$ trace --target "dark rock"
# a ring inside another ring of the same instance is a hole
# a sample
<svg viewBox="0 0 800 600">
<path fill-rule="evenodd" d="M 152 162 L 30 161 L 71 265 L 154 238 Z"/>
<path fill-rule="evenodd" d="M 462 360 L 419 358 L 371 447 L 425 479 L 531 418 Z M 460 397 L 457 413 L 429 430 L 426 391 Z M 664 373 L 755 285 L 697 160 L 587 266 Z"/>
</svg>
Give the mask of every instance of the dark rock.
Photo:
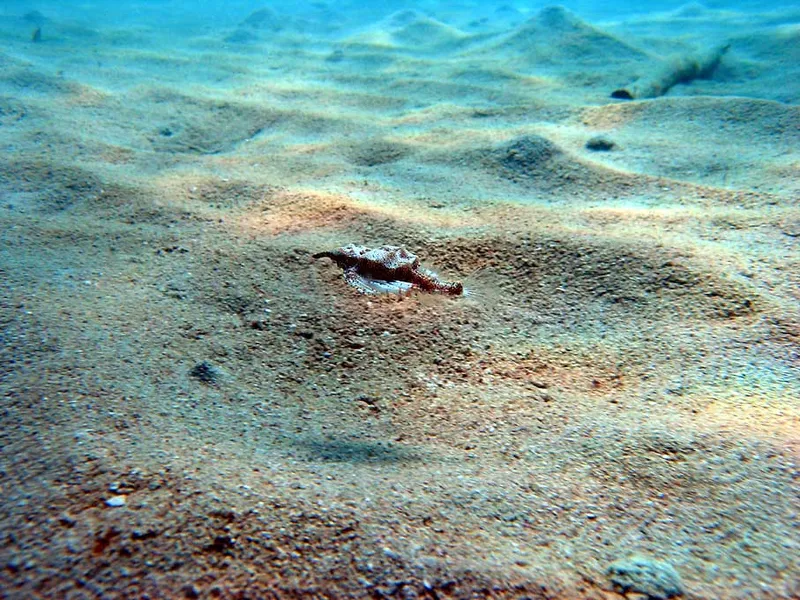
<svg viewBox="0 0 800 600">
<path fill-rule="evenodd" d="M 202 361 L 194 366 L 189 375 L 205 383 L 211 385 L 216 385 L 219 381 L 221 379 L 222 373 L 219 369 L 206 361 Z"/>
<path fill-rule="evenodd" d="M 220 535 L 216 536 L 213 542 L 206 547 L 206 551 L 224 554 L 230 554 L 236 544 L 236 540 L 229 535 Z"/>
<path fill-rule="evenodd" d="M 613 149 L 616 145 L 613 141 L 604 136 L 596 136 L 591 138 L 586 142 L 585 147 L 590 150 L 595 151 L 609 151 Z"/>
<path fill-rule="evenodd" d="M 159 532 L 154 529 L 135 529 L 131 534 L 131 540 L 146 540 L 154 538 L 158 536 Z"/>
<path fill-rule="evenodd" d="M 77 520 L 73 517 L 67 513 L 63 513 L 59 518 L 59 522 L 64 526 L 70 528 L 74 527 L 77 522 Z"/>
</svg>

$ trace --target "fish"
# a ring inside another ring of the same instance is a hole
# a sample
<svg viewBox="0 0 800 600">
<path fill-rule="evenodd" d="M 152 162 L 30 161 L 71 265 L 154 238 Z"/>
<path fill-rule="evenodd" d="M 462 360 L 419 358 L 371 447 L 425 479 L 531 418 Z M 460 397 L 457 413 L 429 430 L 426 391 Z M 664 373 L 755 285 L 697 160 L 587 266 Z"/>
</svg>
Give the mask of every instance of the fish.
<svg viewBox="0 0 800 600">
<path fill-rule="evenodd" d="M 418 257 L 401 246 L 384 245 L 378 248 L 370 248 L 354 244 L 350 244 L 331 251 L 319 252 L 313 255 L 313 259 L 330 258 L 344 271 L 343 276 L 346 283 L 363 294 L 395 294 L 402 295 L 417 291 L 455 296 L 467 295 L 462 282 L 449 282 L 441 280 L 436 273 L 422 267 Z"/>
</svg>

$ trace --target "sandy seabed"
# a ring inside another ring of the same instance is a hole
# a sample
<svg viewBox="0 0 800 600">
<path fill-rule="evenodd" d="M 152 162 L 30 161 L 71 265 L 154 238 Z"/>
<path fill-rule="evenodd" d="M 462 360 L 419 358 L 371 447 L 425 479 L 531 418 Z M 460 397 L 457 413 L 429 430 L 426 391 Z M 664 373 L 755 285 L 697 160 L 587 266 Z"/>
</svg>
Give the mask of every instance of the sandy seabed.
<svg viewBox="0 0 800 600">
<path fill-rule="evenodd" d="M 746 13 L 692 5 L 674 12 L 594 23 L 556 6 L 524 14 L 509 7 L 477 19 L 427 11 L 361 16 L 319 2 L 302 16 L 259 10 L 233 24 L 184 32 L 156 26 L 105 26 L 7 6 L 0 22 L 0 388 L 3 397 L 0 437 L 0 595 L 4 598 L 407 598 L 654 599 L 800 598 L 800 41 L 799 10 Z M 403 245 L 447 280 L 464 280 L 471 296 L 364 296 L 346 285 L 335 265 L 310 255 L 350 243 Z M 670 60 L 723 42 L 731 46 L 712 75 L 673 87 L 663 98 L 610 100 L 610 93 Z"/>
</svg>

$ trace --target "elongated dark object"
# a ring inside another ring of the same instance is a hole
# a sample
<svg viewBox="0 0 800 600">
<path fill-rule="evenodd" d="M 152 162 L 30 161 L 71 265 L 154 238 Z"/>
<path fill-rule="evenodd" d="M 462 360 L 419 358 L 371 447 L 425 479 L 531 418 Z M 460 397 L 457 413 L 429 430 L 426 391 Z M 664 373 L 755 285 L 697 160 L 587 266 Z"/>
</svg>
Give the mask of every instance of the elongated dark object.
<svg viewBox="0 0 800 600">
<path fill-rule="evenodd" d="M 670 88 L 679 83 L 686 83 L 699 78 L 708 78 L 718 66 L 723 56 L 729 48 L 731 44 L 726 44 L 698 54 L 678 56 L 668 60 L 652 74 L 641 78 L 624 87 L 612 92 L 611 97 L 619 99 L 629 99 L 652 98 L 664 95 Z"/>
</svg>

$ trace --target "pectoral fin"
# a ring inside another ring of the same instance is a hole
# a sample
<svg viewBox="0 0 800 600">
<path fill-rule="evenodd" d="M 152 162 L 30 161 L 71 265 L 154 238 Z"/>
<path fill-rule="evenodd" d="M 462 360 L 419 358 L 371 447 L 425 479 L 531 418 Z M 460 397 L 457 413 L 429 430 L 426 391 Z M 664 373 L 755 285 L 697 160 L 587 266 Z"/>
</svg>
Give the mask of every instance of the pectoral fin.
<svg viewBox="0 0 800 600">
<path fill-rule="evenodd" d="M 367 278 L 361 275 L 353 269 L 344 271 L 344 278 L 347 283 L 362 293 L 371 295 L 382 294 L 393 294 L 400 295 L 408 293 L 414 287 L 411 283 L 400 281 L 391 281 L 379 280 Z"/>
</svg>

